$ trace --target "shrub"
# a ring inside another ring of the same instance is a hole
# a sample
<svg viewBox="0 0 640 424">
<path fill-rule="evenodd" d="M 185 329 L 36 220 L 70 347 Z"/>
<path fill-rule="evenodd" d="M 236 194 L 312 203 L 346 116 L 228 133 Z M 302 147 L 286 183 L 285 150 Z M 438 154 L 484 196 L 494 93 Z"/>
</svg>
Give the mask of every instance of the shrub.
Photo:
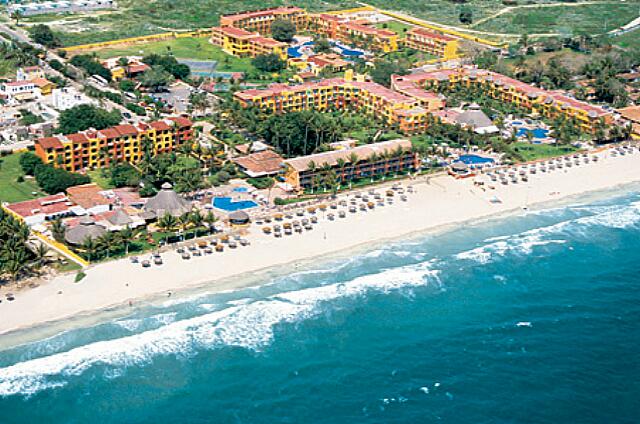
<svg viewBox="0 0 640 424">
<path fill-rule="evenodd" d="M 75 279 L 76 284 L 86 277 L 86 275 L 83 271 L 80 271 L 76 274 Z"/>
<path fill-rule="evenodd" d="M 59 118 L 59 130 L 65 134 L 70 134 L 85 130 L 89 128 L 102 129 L 117 125 L 121 122 L 122 118 L 120 112 L 116 110 L 110 111 L 91 105 L 84 104 L 75 106 L 60 113 Z"/>
<path fill-rule="evenodd" d="M 26 152 L 20 157 L 19 162 L 23 172 L 27 175 L 34 175 L 35 170 L 37 166 L 43 164 L 42 160 L 35 154 L 30 152 Z"/>
<path fill-rule="evenodd" d="M 37 182 L 44 191 L 49 194 L 54 194 L 64 192 L 69 187 L 91 182 L 91 180 L 88 176 L 72 173 L 62 169 L 46 164 L 38 164 L 35 168 L 34 174 Z"/>
</svg>

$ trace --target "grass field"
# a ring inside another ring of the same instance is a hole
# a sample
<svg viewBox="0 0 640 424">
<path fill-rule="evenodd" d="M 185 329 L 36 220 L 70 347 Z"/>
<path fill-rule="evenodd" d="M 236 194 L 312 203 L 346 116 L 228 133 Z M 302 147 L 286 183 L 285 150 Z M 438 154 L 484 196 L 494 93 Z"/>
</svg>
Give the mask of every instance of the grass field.
<svg viewBox="0 0 640 424">
<path fill-rule="evenodd" d="M 145 55 L 151 53 L 165 54 L 170 52 L 176 57 L 180 59 L 207 60 L 213 60 L 218 61 L 217 71 L 239 71 L 246 72 L 254 69 L 251 64 L 251 60 L 247 58 L 238 58 L 227 54 L 222 51 L 220 47 L 212 45 L 206 38 L 182 38 L 177 39 L 141 44 L 133 46 L 128 46 L 107 48 L 96 51 L 99 58 L 107 58 L 134 55 Z"/>
<path fill-rule="evenodd" d="M 414 26 L 399 21 L 393 20 L 389 20 L 391 21 L 376 24 L 377 28 L 387 29 L 391 30 L 395 32 L 402 37 L 406 31 L 414 27 Z"/>
<path fill-rule="evenodd" d="M 619 27 L 629 22 L 639 14 L 640 2 L 626 2 L 612 1 L 605 3 L 600 3 L 572 6 L 561 6 L 550 8 L 521 8 L 504 14 L 478 25 L 473 29 L 492 32 L 521 34 L 526 33 L 532 34 L 555 33 L 570 36 L 584 33 L 593 34 L 601 34 Z"/>
<path fill-rule="evenodd" d="M 529 161 L 559 156 L 575 152 L 577 149 L 572 146 L 557 146 L 546 144 L 533 144 L 522 142 L 518 142 L 513 145 L 513 149 L 523 157 L 525 161 Z"/>
<path fill-rule="evenodd" d="M 40 189 L 35 181 L 29 177 L 25 177 L 20 166 L 19 161 L 21 153 L 15 153 L 0 158 L 0 201 L 11 203 L 21 201 L 32 199 L 40 196 L 45 195 Z M 17 180 L 21 175 L 24 179 L 23 182 L 18 183 Z"/>
<path fill-rule="evenodd" d="M 104 190 L 115 188 L 111 183 L 109 178 L 102 175 L 100 168 L 95 170 L 87 171 L 87 175 L 91 178 L 91 181 L 99 186 Z"/>
<path fill-rule="evenodd" d="M 640 29 L 615 37 L 610 37 L 610 41 L 614 44 L 619 46 L 623 48 L 640 49 Z"/>
</svg>

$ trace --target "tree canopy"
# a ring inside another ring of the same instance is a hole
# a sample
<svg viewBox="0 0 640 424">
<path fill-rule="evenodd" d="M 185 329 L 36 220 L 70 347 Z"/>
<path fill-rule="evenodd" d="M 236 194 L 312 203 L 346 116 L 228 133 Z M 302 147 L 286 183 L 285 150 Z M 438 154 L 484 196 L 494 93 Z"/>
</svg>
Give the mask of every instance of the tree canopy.
<svg viewBox="0 0 640 424">
<path fill-rule="evenodd" d="M 88 176 L 69 172 L 63 169 L 57 168 L 48 164 L 40 164 L 35 167 L 34 174 L 37 182 L 44 191 L 49 194 L 54 194 L 63 192 L 68 188 L 72 186 L 89 183 L 91 180 Z"/>
<path fill-rule="evenodd" d="M 252 64 L 259 70 L 265 72 L 276 72 L 281 70 L 285 68 L 286 64 L 277 54 L 268 54 L 266 55 L 258 55 L 252 60 Z"/>
<path fill-rule="evenodd" d="M 77 55 L 73 57 L 70 61 L 71 64 L 77 67 L 84 69 L 88 74 L 93 75 L 98 75 L 110 82 L 112 78 L 111 72 L 99 63 L 96 58 L 90 55 Z"/>
<path fill-rule="evenodd" d="M 89 128 L 102 129 L 117 125 L 121 122 L 122 116 L 118 110 L 109 111 L 92 105 L 84 104 L 75 106 L 60 113 L 58 121 L 59 125 L 58 130 L 64 134 L 70 134 L 85 130 Z"/>
<path fill-rule="evenodd" d="M 47 25 L 39 24 L 31 28 L 31 37 L 33 41 L 46 47 L 53 48 L 61 46 L 62 44 L 60 40 Z"/>
<path fill-rule="evenodd" d="M 272 37 L 278 41 L 285 42 L 291 42 L 296 33 L 296 27 L 294 23 L 288 20 L 282 19 L 277 19 L 272 23 L 271 27 L 271 31 Z"/>
<path fill-rule="evenodd" d="M 141 85 L 150 89 L 153 91 L 160 91 L 165 88 L 169 85 L 174 81 L 174 77 L 161 66 L 157 65 L 149 69 L 144 72 L 141 77 L 140 80 Z"/>
<path fill-rule="evenodd" d="M 406 75 L 408 71 L 405 65 L 397 61 L 379 60 L 375 62 L 375 67 L 371 70 L 370 74 L 373 81 L 386 87 L 390 87 L 391 81 L 391 75 Z"/>
<path fill-rule="evenodd" d="M 187 65 L 179 63 L 174 56 L 170 55 L 149 54 L 142 59 L 142 62 L 152 67 L 160 67 L 177 79 L 183 80 L 188 78 L 190 74 L 190 69 Z"/>
</svg>

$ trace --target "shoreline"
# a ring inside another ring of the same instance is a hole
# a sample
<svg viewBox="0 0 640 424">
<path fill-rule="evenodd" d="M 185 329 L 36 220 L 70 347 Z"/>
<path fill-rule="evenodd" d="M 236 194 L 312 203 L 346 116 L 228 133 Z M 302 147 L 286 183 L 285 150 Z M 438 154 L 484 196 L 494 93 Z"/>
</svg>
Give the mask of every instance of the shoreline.
<svg viewBox="0 0 640 424">
<path fill-rule="evenodd" d="M 496 220 L 551 203 L 570 202 L 572 198 L 600 191 L 608 191 L 640 180 L 640 152 L 612 158 L 607 150 L 598 154 L 600 161 L 549 173 L 532 175 L 528 183 L 512 184 L 485 191 L 473 185 L 472 179 L 457 180 L 445 175 L 403 183 L 413 185 L 416 193 L 408 194 L 407 203 L 396 198 L 393 205 L 355 214 L 347 213 L 347 218 L 330 221 L 320 218 L 313 231 L 277 238 L 264 235 L 257 225 L 251 226 L 250 246 L 190 259 L 184 262 L 174 250 L 163 253 L 164 265 L 146 269 L 125 259 L 95 265 L 84 271 L 88 275 L 79 283 L 73 283 L 74 274 L 62 275 L 35 288 L 20 292 L 15 301 L 0 303 L 0 333 L 13 339 L 12 346 L 33 340 L 35 335 L 54 334 L 76 324 L 99 321 L 109 316 L 117 317 L 130 314 L 129 301 L 136 308 L 172 301 L 180 304 L 180 298 L 197 293 L 204 295 L 258 286 L 261 282 L 311 264 L 316 260 L 335 260 L 393 241 L 449 231 L 460 225 L 471 225 L 490 220 Z M 503 201 L 497 204 L 489 201 L 495 196 Z"/>
</svg>

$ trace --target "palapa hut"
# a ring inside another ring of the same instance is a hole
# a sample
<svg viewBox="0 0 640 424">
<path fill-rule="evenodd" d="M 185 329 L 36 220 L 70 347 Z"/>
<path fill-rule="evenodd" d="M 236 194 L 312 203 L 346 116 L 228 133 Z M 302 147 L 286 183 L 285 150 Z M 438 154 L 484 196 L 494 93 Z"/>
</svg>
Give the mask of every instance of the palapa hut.
<svg viewBox="0 0 640 424">
<path fill-rule="evenodd" d="M 229 219 L 229 223 L 232 225 L 240 226 L 249 224 L 250 220 L 249 216 L 246 212 L 242 211 L 237 211 L 230 213 L 228 217 Z"/>
<path fill-rule="evenodd" d="M 190 212 L 192 208 L 191 203 L 181 197 L 172 189 L 172 185 L 168 183 L 164 183 L 161 187 L 160 192 L 146 202 L 144 207 L 144 211 L 153 213 L 158 219 L 167 213 L 175 217 L 179 217 L 185 213 Z"/>
<path fill-rule="evenodd" d="M 70 228 L 65 231 L 65 240 L 70 244 L 77 245 L 81 245 L 87 238 L 95 240 L 103 235 L 108 231 L 102 226 L 97 224 L 93 218 L 89 216 L 83 216 L 80 220 L 77 226 Z"/>
</svg>

